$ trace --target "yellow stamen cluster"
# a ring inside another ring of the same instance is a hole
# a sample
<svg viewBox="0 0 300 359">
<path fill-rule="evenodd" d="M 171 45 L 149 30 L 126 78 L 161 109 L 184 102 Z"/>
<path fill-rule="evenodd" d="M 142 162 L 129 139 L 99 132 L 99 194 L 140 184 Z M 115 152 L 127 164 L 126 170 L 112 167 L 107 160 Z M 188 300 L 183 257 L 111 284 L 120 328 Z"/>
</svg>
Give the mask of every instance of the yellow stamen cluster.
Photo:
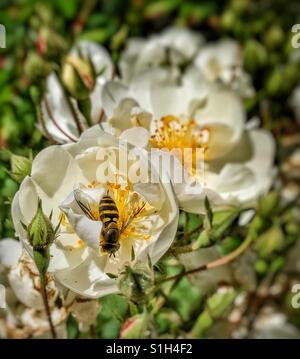
<svg viewBox="0 0 300 359">
<path fill-rule="evenodd" d="M 208 140 L 207 138 L 208 130 L 198 128 L 194 120 L 189 119 L 184 122 L 175 116 L 169 115 L 164 117 L 160 120 L 161 124 L 155 131 L 155 132 L 151 137 L 149 141 L 152 147 L 161 149 L 171 151 L 180 159 L 182 163 L 187 169 L 191 170 L 191 174 L 193 175 L 196 168 L 197 156 L 197 149 L 202 149 L 206 152 Z M 188 157 L 185 149 L 190 149 L 190 154 Z"/>
<path fill-rule="evenodd" d="M 131 183 L 124 184 L 112 183 L 110 181 L 107 185 L 109 191 L 117 206 L 119 214 L 118 226 L 121 232 L 120 236 L 120 240 L 127 238 L 150 240 L 151 236 L 146 233 L 150 230 L 144 224 L 149 214 L 154 212 L 154 208 L 143 198 L 139 194 L 133 190 Z"/>
<path fill-rule="evenodd" d="M 119 214 L 118 225 L 120 232 L 120 240 L 130 238 L 148 240 L 152 238 L 148 233 L 150 228 L 146 226 L 149 215 L 155 212 L 155 209 L 139 194 L 133 190 L 133 185 L 126 179 L 122 178 L 122 181 L 118 181 L 118 176 L 116 176 L 115 182 L 107 182 L 107 188 L 109 193 L 114 200 L 118 209 Z M 95 188 L 103 185 L 96 182 L 95 180 L 88 185 L 88 188 Z"/>
</svg>

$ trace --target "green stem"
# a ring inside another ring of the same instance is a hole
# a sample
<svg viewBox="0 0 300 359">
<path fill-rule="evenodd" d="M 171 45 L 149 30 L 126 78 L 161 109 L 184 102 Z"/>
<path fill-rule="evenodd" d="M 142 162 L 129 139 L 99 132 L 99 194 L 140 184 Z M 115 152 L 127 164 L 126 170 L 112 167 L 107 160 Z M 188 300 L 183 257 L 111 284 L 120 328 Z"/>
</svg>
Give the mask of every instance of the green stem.
<svg viewBox="0 0 300 359">
<path fill-rule="evenodd" d="M 46 277 L 42 274 L 40 274 L 40 278 L 41 294 L 43 301 L 47 317 L 51 333 L 53 339 L 56 339 L 57 337 L 55 329 L 53 323 L 49 304 L 48 299 L 46 288 Z"/>
<path fill-rule="evenodd" d="M 54 339 L 56 339 L 56 334 L 54 326 L 52 321 L 50 308 L 48 298 L 46 287 L 47 285 L 47 270 L 49 265 L 50 259 L 50 254 L 49 247 L 45 247 L 47 248 L 38 248 L 40 249 L 34 248 L 33 251 L 33 258 L 39 273 L 40 278 L 40 282 L 41 294 L 44 305 L 45 310 L 49 325 L 53 340 Z"/>
<path fill-rule="evenodd" d="M 59 74 L 57 70 L 56 72 L 56 76 L 60 84 L 64 96 L 70 110 L 73 118 L 75 122 L 79 135 L 83 132 L 83 129 L 78 116 L 70 98 L 66 91 L 62 82 Z"/>
</svg>

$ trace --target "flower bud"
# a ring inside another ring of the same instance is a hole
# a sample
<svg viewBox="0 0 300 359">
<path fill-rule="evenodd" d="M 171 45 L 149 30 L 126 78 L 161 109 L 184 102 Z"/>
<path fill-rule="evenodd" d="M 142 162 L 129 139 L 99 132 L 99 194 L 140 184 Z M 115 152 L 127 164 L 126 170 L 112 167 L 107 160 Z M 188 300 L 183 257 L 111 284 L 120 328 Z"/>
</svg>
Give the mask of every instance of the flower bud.
<svg viewBox="0 0 300 359">
<path fill-rule="evenodd" d="M 277 208 L 280 200 L 280 196 L 278 192 L 274 191 L 272 191 L 259 199 L 258 206 L 258 212 L 263 218 L 267 218 L 271 216 Z"/>
<path fill-rule="evenodd" d="M 254 248 L 262 259 L 267 259 L 271 257 L 273 253 L 277 252 L 281 250 L 284 242 L 284 238 L 283 233 L 281 229 L 278 225 L 273 225 L 272 227 L 263 233 L 257 238 L 255 243 Z"/>
<path fill-rule="evenodd" d="M 56 58 L 57 56 L 61 56 L 61 55 L 67 48 L 66 42 L 65 42 L 64 38 L 57 33 L 52 30 L 48 27 L 42 27 L 40 30 L 38 37 L 38 41 L 37 45 L 40 55 L 44 56 L 50 59 Z"/>
<path fill-rule="evenodd" d="M 268 56 L 265 48 L 261 43 L 257 41 L 252 39 L 247 41 L 245 46 L 244 53 L 244 63 L 246 70 L 252 72 L 266 64 Z"/>
<path fill-rule="evenodd" d="M 90 93 L 93 91 L 95 83 L 95 76 L 93 67 L 92 63 L 88 59 L 84 59 L 76 56 L 70 56 L 66 57 L 62 72 L 62 79 L 63 83 L 70 94 L 72 96 L 78 100 L 83 100 L 88 98 Z"/>
<path fill-rule="evenodd" d="M 251 222 L 249 226 L 249 233 L 252 237 L 256 238 L 258 234 L 260 234 L 263 230 L 265 228 L 266 222 L 261 216 L 257 214 L 253 219 Z"/>
<path fill-rule="evenodd" d="M 11 154 L 11 170 L 10 174 L 11 176 L 16 182 L 21 183 L 26 176 L 30 175 L 31 171 L 32 163 L 32 159 L 26 157 L 13 154 Z"/>
<path fill-rule="evenodd" d="M 34 250 L 42 250 L 46 248 L 54 241 L 56 232 L 54 229 L 50 220 L 44 213 L 42 209 L 42 203 L 40 199 L 39 199 L 36 213 L 27 229 L 30 244 L 31 244 Z"/>
<path fill-rule="evenodd" d="M 119 289 L 121 293 L 129 299 L 135 302 L 140 303 L 144 302 L 151 293 L 153 289 L 154 281 L 154 277 L 153 272 L 148 265 L 141 262 L 136 262 L 132 267 L 128 264 L 125 265 L 122 271 L 119 276 L 118 283 Z"/>
<path fill-rule="evenodd" d="M 120 338 L 123 339 L 140 339 L 145 337 L 145 333 L 147 328 L 148 318 L 147 312 L 145 312 L 141 314 L 138 314 L 128 319 L 123 325 L 120 332 Z"/>
<path fill-rule="evenodd" d="M 50 72 L 52 68 L 51 64 L 46 61 L 36 53 L 34 52 L 30 52 L 27 57 L 24 66 L 24 71 L 27 76 L 33 81 L 37 81 L 42 78 L 47 77 L 47 76 Z"/>
</svg>

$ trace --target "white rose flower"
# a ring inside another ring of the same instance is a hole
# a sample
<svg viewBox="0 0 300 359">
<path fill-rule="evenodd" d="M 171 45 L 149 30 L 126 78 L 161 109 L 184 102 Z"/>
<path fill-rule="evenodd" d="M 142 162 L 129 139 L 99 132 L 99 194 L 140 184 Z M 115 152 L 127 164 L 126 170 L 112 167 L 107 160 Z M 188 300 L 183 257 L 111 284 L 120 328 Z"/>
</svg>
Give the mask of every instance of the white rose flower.
<svg viewBox="0 0 300 359">
<path fill-rule="evenodd" d="M 201 34 L 192 31 L 186 28 L 174 27 L 169 27 L 160 34 L 152 35 L 149 39 L 137 38 L 133 38 L 128 40 L 126 48 L 122 54 L 119 64 L 122 79 L 125 83 L 129 83 L 134 77 L 139 75 L 140 72 L 150 68 L 166 67 L 170 70 L 169 74 L 176 78 L 179 73 L 179 67 L 190 63 L 193 59 L 204 40 Z"/>
<path fill-rule="evenodd" d="M 5 268 L 9 268 L 11 267 L 18 262 L 22 252 L 22 246 L 20 242 L 9 238 L 5 238 L 0 240 L 0 271 L 4 270 Z"/>
<path fill-rule="evenodd" d="M 273 164 L 275 147 L 273 138 L 269 132 L 247 125 L 245 121 L 245 113 L 239 96 L 233 91 L 223 85 L 208 83 L 199 70 L 193 66 L 186 70 L 179 85 L 171 85 L 161 80 L 164 73 L 162 69 L 149 70 L 139 76 L 139 81 L 127 86 L 116 81 L 109 82 L 104 86 L 103 97 L 104 109 L 113 133 L 140 147 L 155 149 L 158 157 L 170 157 L 170 152 L 157 150 L 176 150 L 177 156 L 172 155 L 173 169 L 169 170 L 181 208 L 187 212 L 203 213 L 205 195 L 209 198 L 213 207 L 217 209 L 230 205 L 249 205 L 270 188 L 274 176 Z M 190 158 L 185 158 L 184 164 L 181 157 L 187 147 L 191 150 Z M 181 181 L 175 180 L 183 171 L 186 178 Z M 202 157 L 195 158 L 198 149 L 202 153 Z"/>
<path fill-rule="evenodd" d="M 28 226 L 36 211 L 39 197 L 42 201 L 43 210 L 48 216 L 53 209 L 52 221 L 54 226 L 61 220 L 61 230 L 58 238 L 50 248 L 51 258 L 49 270 L 57 281 L 74 292 L 85 297 L 96 298 L 112 293 L 118 292 L 116 281 L 110 278 L 110 273 L 117 275 L 125 262 L 131 261 L 132 249 L 135 253 L 135 260 L 144 260 L 149 256 L 154 264 L 167 250 L 175 237 L 178 219 L 178 209 L 170 182 L 164 183 L 160 181 L 156 183 L 143 182 L 137 178 L 135 182 L 130 179 L 124 165 L 134 172 L 138 169 L 145 175 L 145 169 L 155 171 L 145 152 L 136 148 L 131 149 L 131 157 L 125 158 L 129 151 L 125 144 L 114 137 L 100 130 L 99 126 L 94 126 L 83 133 L 77 143 L 59 146 L 51 146 L 40 152 L 33 161 L 31 176 L 25 178 L 13 200 L 12 209 L 13 220 L 17 236 L 21 239 L 27 249 L 31 253 L 26 231 L 22 228 L 21 221 Z M 106 223 L 106 218 L 100 218 L 99 207 L 100 200 L 108 194 L 118 209 L 118 218 L 109 220 L 116 223 L 119 235 L 114 231 L 107 240 L 107 227 L 102 222 Z M 121 156 L 115 163 L 114 156 L 117 152 Z M 107 169 L 105 173 L 103 166 Z"/>
<path fill-rule="evenodd" d="M 208 81 L 214 82 L 218 80 L 229 86 L 243 97 L 250 97 L 254 95 L 254 90 L 252 86 L 250 76 L 243 69 L 242 50 L 237 42 L 233 40 L 228 39 L 224 40 L 221 40 L 217 42 L 207 44 L 201 48 L 195 59 L 194 63 L 203 73 Z"/>
<path fill-rule="evenodd" d="M 6 308 L 4 314 L 0 319 L 0 337 L 7 338 L 24 338 L 35 337 L 44 338 L 51 337 L 49 325 L 41 297 L 39 276 L 32 260 L 24 250 L 22 254 L 22 245 L 19 241 L 12 239 L 5 239 L 0 241 L 0 252 L 1 282 L 5 286 L 6 298 Z M 58 308 L 55 304 L 59 294 L 54 282 L 48 276 L 47 292 L 52 318 L 57 334 L 58 338 L 66 337 L 65 321 L 67 317 L 67 310 L 63 307 Z"/>
<path fill-rule="evenodd" d="M 24 251 L 17 264 L 11 267 L 8 277 L 10 286 L 18 300 L 28 307 L 41 310 L 44 306 L 40 290 L 40 279 L 39 274 L 36 267 L 34 263 L 28 254 Z M 47 289 L 47 293 L 49 305 L 53 307 L 59 295 L 59 293 L 53 281 L 48 276 Z"/>
<path fill-rule="evenodd" d="M 86 120 L 80 112 L 75 101 L 67 95 L 60 81 L 55 73 L 51 73 L 46 80 L 46 92 L 41 104 L 42 117 L 40 127 L 44 134 L 59 143 L 74 142 L 77 140 L 81 132 L 88 127 Z M 93 65 L 96 75 L 96 79 L 90 97 L 92 107 L 91 112 L 92 122 L 97 123 L 101 118 L 102 108 L 101 97 L 102 89 L 107 80 L 111 79 L 113 75 L 113 65 L 110 56 L 104 47 L 88 41 L 82 41 L 70 51 L 69 57 L 74 57 L 78 56 L 78 50 L 84 57 L 89 57 Z"/>
</svg>

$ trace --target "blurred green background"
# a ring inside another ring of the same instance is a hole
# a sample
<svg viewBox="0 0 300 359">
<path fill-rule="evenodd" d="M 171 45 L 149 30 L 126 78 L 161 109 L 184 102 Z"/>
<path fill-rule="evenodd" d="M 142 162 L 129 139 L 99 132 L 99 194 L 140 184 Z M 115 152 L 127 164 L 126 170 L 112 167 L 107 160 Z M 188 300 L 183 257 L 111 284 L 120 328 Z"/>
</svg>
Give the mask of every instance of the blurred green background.
<svg viewBox="0 0 300 359">
<path fill-rule="evenodd" d="M 287 155 L 300 144 L 299 135 L 300 120 L 296 118 L 290 105 L 290 98 L 293 91 L 300 82 L 300 50 L 292 49 L 291 42 L 293 25 L 300 22 L 300 0 L 286 1 L 282 0 L 264 1 L 236 0 L 226 1 L 156 0 L 158 1 L 138 0 L 125 1 L 121 0 L 98 1 L 60 0 L 45 1 L 31 0 L 0 0 L 0 23 L 6 26 L 6 48 L 0 50 L 0 238 L 9 237 L 14 235 L 10 214 L 10 203 L 19 185 L 10 177 L 10 152 L 28 157 L 32 150 L 34 156 L 41 149 L 50 144 L 41 134 L 36 127 L 36 112 L 29 93 L 31 79 L 28 75 L 28 55 L 39 50 L 39 36 L 42 31 L 50 33 L 51 41 L 64 42 L 64 51 L 48 54 L 49 58 L 59 59 L 71 46 L 75 39 L 88 39 L 106 46 L 116 62 L 129 36 L 147 36 L 173 24 L 184 25 L 201 32 L 208 41 L 228 37 L 240 41 L 244 52 L 244 67 L 251 75 L 256 92 L 253 98 L 245 100 L 248 118 L 259 116 L 264 127 L 272 131 L 278 143 L 276 162 L 279 167 Z M 169 308 L 164 308 L 158 315 L 157 319 L 161 333 L 176 331 L 176 317 L 173 330 L 169 318 L 172 308 L 178 308 L 179 316 L 188 329 L 193 313 L 197 313 L 202 305 L 203 313 L 198 319 L 200 327 L 207 314 L 201 296 L 184 278 L 172 293 Z M 96 326 L 96 337 L 117 337 L 122 322 L 129 308 L 126 300 L 119 296 L 108 296 L 102 301 L 103 309 L 97 320 L 102 324 Z M 79 332 L 72 317 L 69 317 L 69 337 L 76 337 Z M 255 269 L 258 276 L 266 272 L 265 263 L 262 259 Z M 230 293 L 222 296 L 222 305 L 225 306 L 233 300 Z M 193 215 L 190 226 L 194 221 L 199 222 L 199 217 Z M 215 298 L 212 295 L 209 300 L 213 308 Z M 294 321 L 299 325 L 300 320 L 297 314 Z M 181 299 L 184 292 L 186 300 L 183 304 Z M 283 183 L 289 179 L 281 177 Z M 299 179 L 295 182 L 299 185 Z"/>
</svg>

